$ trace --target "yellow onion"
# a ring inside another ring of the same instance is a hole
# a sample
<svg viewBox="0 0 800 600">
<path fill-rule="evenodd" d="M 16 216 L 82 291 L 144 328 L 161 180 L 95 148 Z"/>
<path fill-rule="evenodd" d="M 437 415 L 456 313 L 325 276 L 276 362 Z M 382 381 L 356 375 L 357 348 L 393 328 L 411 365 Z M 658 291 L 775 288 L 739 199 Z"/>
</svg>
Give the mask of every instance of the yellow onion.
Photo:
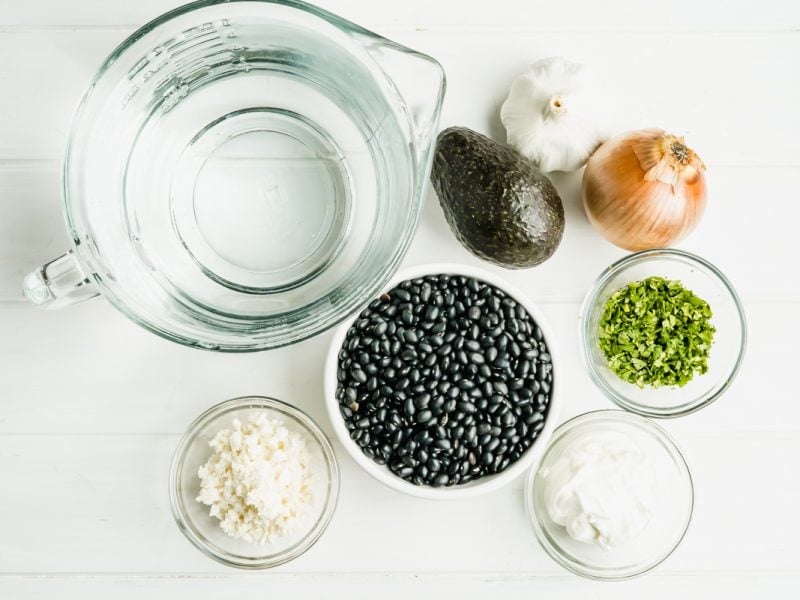
<svg viewBox="0 0 800 600">
<path fill-rule="evenodd" d="M 582 188 L 584 207 L 591 223 L 611 243 L 631 251 L 668 246 L 685 237 L 695 226 L 702 216 L 706 202 L 705 166 L 699 157 L 685 145 L 684 139 L 667 133 L 659 129 L 645 129 L 626 133 L 611 139 L 601 145 L 588 161 L 583 177 Z"/>
</svg>

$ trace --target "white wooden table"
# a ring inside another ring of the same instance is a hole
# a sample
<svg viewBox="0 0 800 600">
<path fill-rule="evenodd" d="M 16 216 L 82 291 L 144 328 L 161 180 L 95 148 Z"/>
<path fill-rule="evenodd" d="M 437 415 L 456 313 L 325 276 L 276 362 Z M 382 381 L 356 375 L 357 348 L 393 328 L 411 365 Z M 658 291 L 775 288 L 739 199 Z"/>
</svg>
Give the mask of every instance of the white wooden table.
<svg viewBox="0 0 800 600">
<path fill-rule="evenodd" d="M 525 518 L 520 480 L 496 493 L 472 500 L 439 503 L 407 498 L 374 482 L 337 447 L 343 474 L 339 508 L 327 533 L 304 557 L 271 572 L 246 573 L 224 568 L 198 553 L 176 529 L 169 511 L 166 480 L 172 449 L 188 423 L 211 404 L 242 394 L 269 394 L 298 404 L 331 430 L 323 407 L 321 375 L 329 334 L 287 349 L 251 355 L 210 354 L 173 345 L 141 330 L 98 299 L 61 312 L 42 312 L 23 302 L 19 286 L 24 273 L 68 247 L 59 207 L 59 163 L 72 110 L 101 59 L 137 26 L 179 3 L 175 0 L 0 0 L 0 598 L 203 598 L 244 591 L 257 597 L 452 598 L 637 598 L 714 597 L 800 598 L 800 394 L 798 387 L 800 284 L 797 243 L 800 214 L 800 3 L 787 0 L 708 2 L 677 0 L 662 3 L 507 0 L 320 0 L 321 5 L 441 60 L 449 81 L 442 125 L 465 125 L 504 139 L 497 111 L 512 78 L 534 59 L 559 54 L 586 63 L 603 81 L 615 130 L 659 125 L 685 135 L 707 164 L 711 199 L 703 223 L 681 246 L 706 257 L 727 273 L 745 301 L 751 337 L 744 369 L 726 397 L 696 415 L 664 423 L 685 450 L 696 480 L 697 503 L 688 538 L 657 572 L 631 582 L 606 584 L 584 581 L 563 571 L 541 551 Z M 599 270 L 624 254 L 594 233 L 580 207 L 578 174 L 555 177 L 566 207 L 568 229 L 555 258 L 533 270 L 501 273 L 541 304 L 563 348 L 564 418 L 611 405 L 594 388 L 579 361 L 576 326 L 579 302 Z M 432 260 L 477 263 L 451 236 L 432 193 L 406 265 Z"/>
</svg>

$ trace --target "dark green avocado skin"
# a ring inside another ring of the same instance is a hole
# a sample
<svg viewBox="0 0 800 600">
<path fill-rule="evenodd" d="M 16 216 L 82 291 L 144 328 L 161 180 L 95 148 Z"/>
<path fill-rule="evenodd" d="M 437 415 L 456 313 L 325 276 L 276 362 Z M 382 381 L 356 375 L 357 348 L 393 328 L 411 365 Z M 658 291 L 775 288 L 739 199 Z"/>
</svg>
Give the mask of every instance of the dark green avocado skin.
<svg viewBox="0 0 800 600">
<path fill-rule="evenodd" d="M 438 136 L 431 177 L 432 184 L 438 196 L 447 221 L 457 238 L 466 248 L 479 257 L 507 268 L 517 269 L 535 266 L 548 259 L 556 250 L 562 238 L 564 227 L 564 212 L 562 202 L 550 180 L 530 161 L 514 150 L 470 129 L 462 127 L 451 127 L 441 132 Z"/>
</svg>

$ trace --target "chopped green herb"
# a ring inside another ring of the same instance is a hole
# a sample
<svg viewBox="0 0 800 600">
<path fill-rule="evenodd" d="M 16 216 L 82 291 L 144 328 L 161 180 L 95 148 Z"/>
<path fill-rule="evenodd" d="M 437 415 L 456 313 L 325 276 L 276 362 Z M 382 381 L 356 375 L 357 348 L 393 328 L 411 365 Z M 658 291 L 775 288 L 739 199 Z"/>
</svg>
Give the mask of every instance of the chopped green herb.
<svg viewBox="0 0 800 600">
<path fill-rule="evenodd" d="M 600 321 L 599 344 L 608 361 L 610 369 L 623 380 L 641 387 L 684 386 L 697 374 L 705 374 L 708 369 L 708 357 L 716 329 L 710 322 L 712 312 L 708 303 L 683 286 L 681 282 L 651 276 L 643 281 L 630 283 L 613 294 L 606 304 Z"/>
</svg>

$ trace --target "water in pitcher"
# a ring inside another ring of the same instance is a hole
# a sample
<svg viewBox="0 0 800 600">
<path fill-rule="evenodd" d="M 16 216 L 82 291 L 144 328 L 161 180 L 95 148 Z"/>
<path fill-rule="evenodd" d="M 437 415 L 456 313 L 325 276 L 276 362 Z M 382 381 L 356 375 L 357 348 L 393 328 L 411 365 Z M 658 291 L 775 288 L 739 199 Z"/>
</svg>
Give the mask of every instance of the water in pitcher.
<svg viewBox="0 0 800 600">
<path fill-rule="evenodd" d="M 279 48 L 304 46 L 296 31 L 272 31 L 274 48 L 244 49 L 241 42 L 248 29 L 240 28 L 231 36 L 224 21 L 197 31 L 196 36 L 179 48 L 156 48 L 133 78 L 125 109 L 142 115 L 126 163 L 123 186 L 126 227 L 139 260 L 150 267 L 152 277 L 169 295 L 222 314 L 251 314 L 255 318 L 288 309 L 286 291 L 303 287 L 304 293 L 314 295 L 314 276 L 334 265 L 340 253 L 362 251 L 376 220 L 377 196 L 391 192 L 394 182 L 375 176 L 385 170 L 396 171 L 404 165 L 390 164 L 384 149 L 403 146 L 402 131 L 388 115 L 384 101 L 369 102 L 370 84 L 366 79 L 359 84 L 357 71 L 352 75 L 353 90 L 341 90 L 341 73 L 335 88 L 329 79 L 333 74 L 319 63 L 320 50 L 304 55 L 298 50 L 288 56 Z M 401 180 L 411 180 L 410 173 L 401 174 Z M 358 94 L 360 102 L 354 103 L 351 94 Z M 307 43 L 318 45 L 316 37 Z"/>
</svg>

